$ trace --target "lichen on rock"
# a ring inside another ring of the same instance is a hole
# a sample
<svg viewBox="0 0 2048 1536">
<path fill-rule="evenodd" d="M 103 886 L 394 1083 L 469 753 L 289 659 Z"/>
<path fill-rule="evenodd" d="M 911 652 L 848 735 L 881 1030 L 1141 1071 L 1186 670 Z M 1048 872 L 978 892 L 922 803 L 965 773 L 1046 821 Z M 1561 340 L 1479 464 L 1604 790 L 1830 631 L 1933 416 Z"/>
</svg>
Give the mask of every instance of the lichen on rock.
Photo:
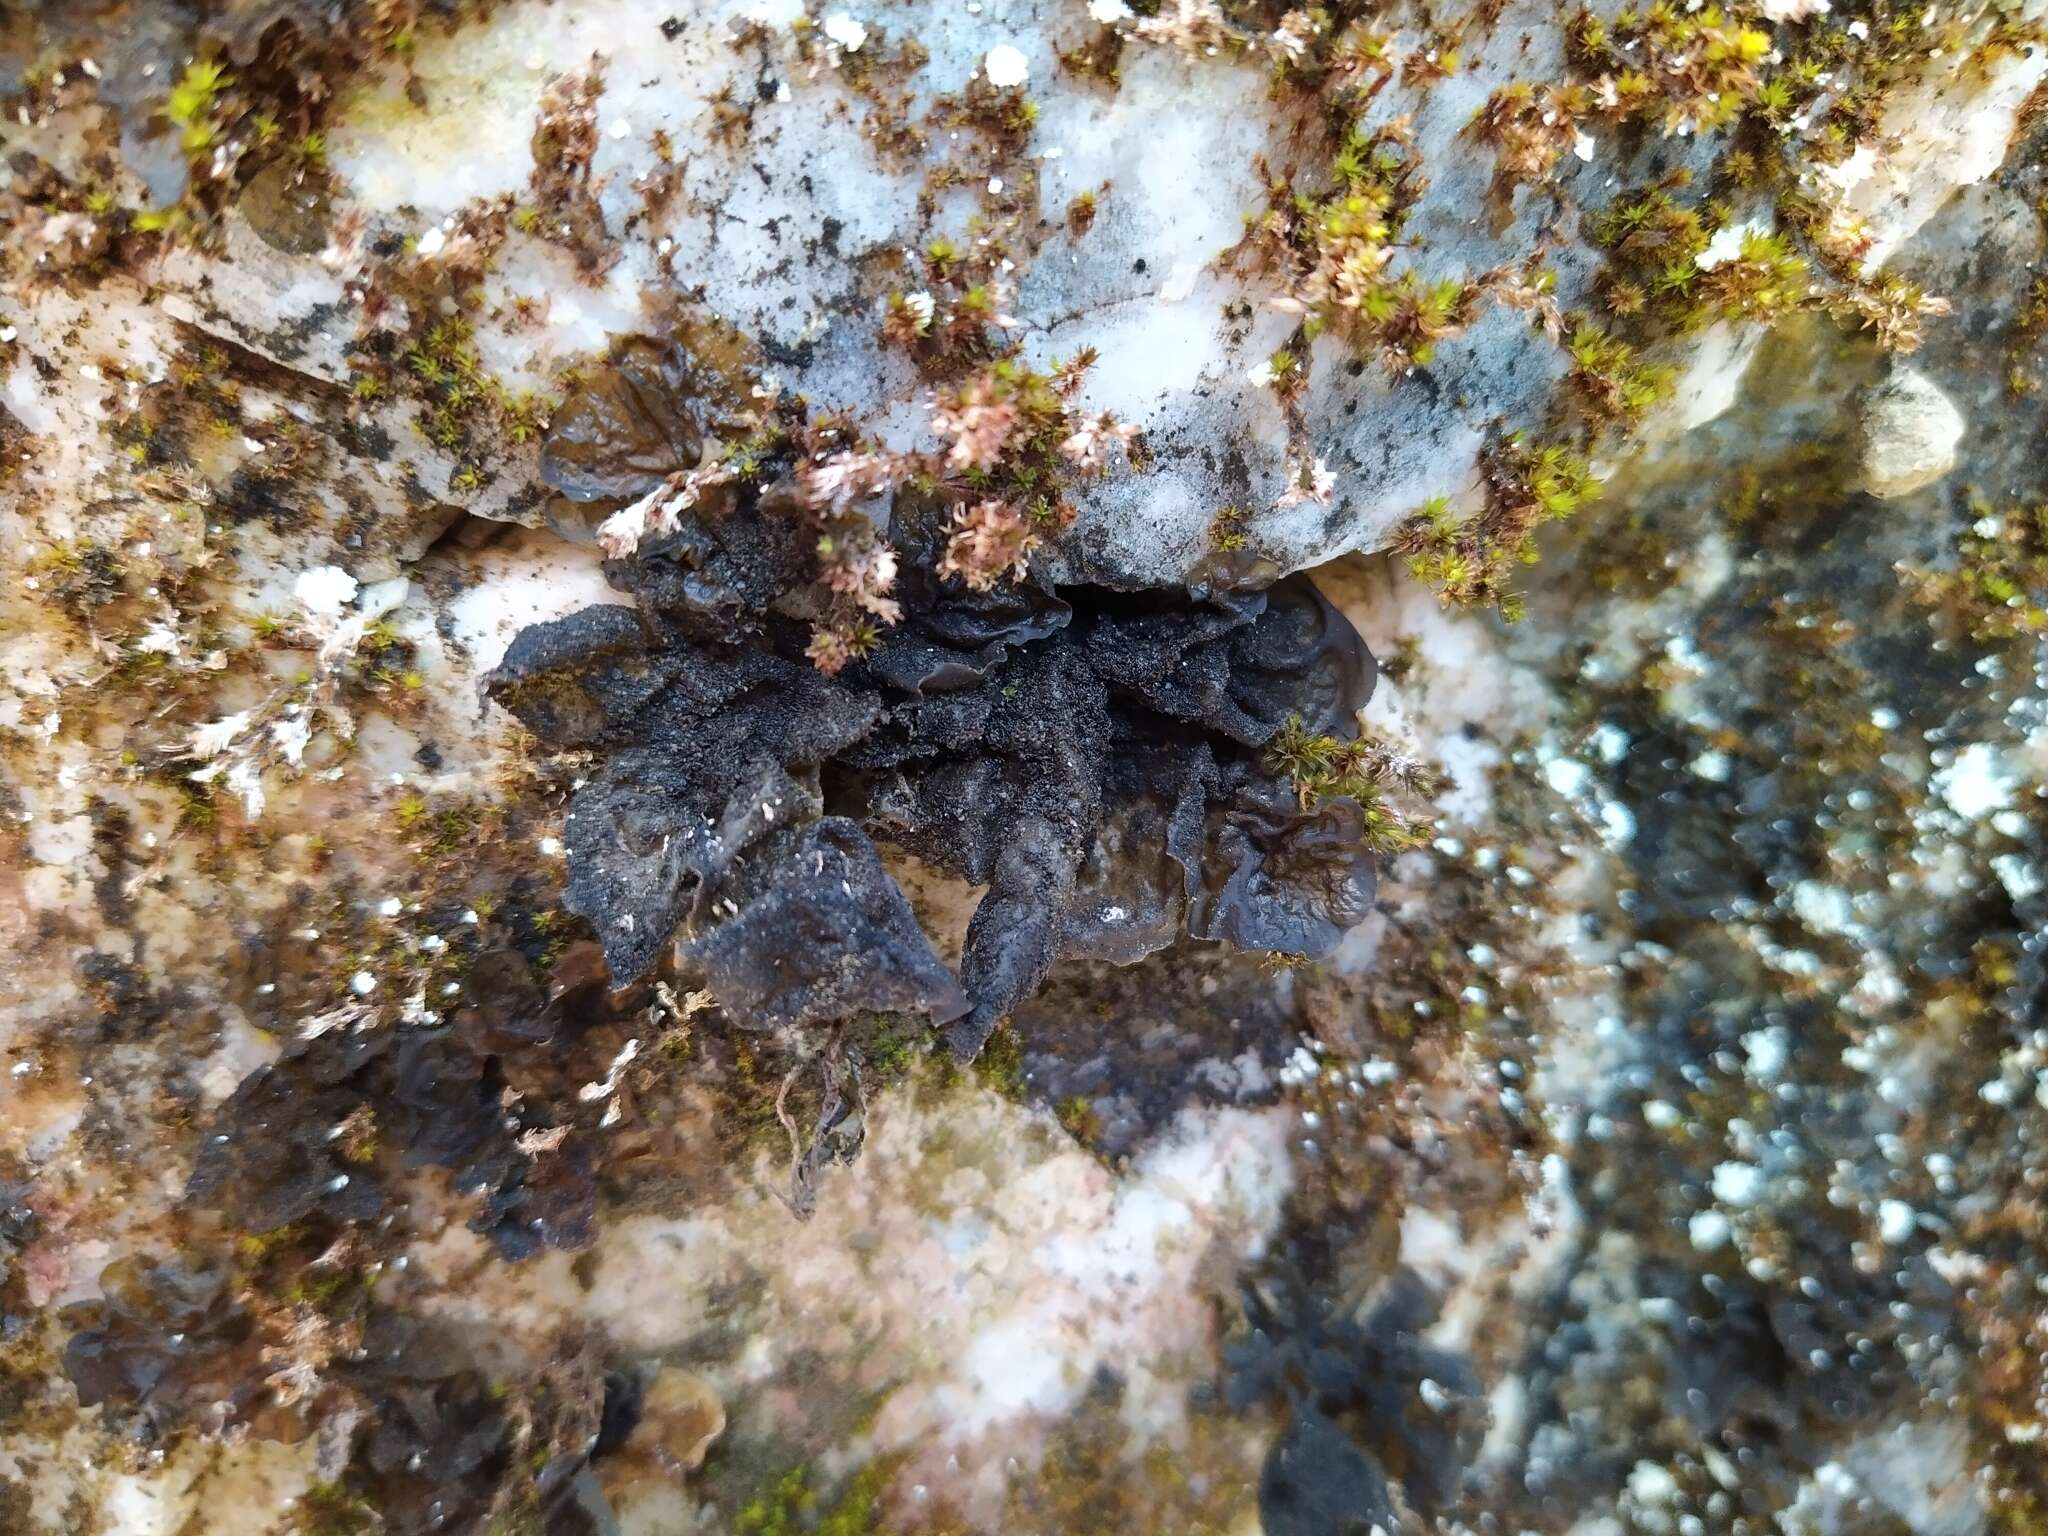
<svg viewBox="0 0 2048 1536">
<path fill-rule="evenodd" d="M 795 654 L 799 629 L 773 609 L 776 587 L 717 580 L 737 522 L 747 539 L 795 552 L 802 539 L 754 530 L 781 517 L 772 488 L 753 506 L 694 512 L 676 534 L 642 545 L 617 574 L 648 606 L 596 608 L 522 633 L 485 686 L 551 747 L 596 749 L 604 758 L 570 808 L 568 906 L 593 924 L 620 983 L 644 975 L 680 928 L 682 952 L 737 1021 L 761 1027 L 837 1022 L 862 1009 L 924 1012 L 969 1059 L 1063 953 L 1105 949 L 1132 960 L 1187 934 L 1304 956 L 1326 954 L 1368 906 L 1373 880 L 1362 807 L 1341 796 L 1305 811 L 1290 778 L 1264 754 L 1286 724 L 1349 739 L 1373 686 L 1373 662 L 1344 618 L 1299 577 L 1265 591 L 1153 596 L 1033 585 L 984 595 L 930 571 L 933 518 L 902 500 L 890 536 L 904 580 L 902 620 L 865 660 L 824 676 Z M 987 891 L 967 931 L 958 984 L 944 968 L 874 850 L 877 839 Z"/>
<path fill-rule="evenodd" d="M 0 1529 L 75 1533 L 1127 1531 L 2030 1531 L 2041 1525 L 2044 894 L 2044 171 L 2042 9 L 1760 0 L 1687 7 L 1032 0 L 1002 6 L 649 0 L 45 0 L 0 21 L 0 1357 Z"/>
</svg>

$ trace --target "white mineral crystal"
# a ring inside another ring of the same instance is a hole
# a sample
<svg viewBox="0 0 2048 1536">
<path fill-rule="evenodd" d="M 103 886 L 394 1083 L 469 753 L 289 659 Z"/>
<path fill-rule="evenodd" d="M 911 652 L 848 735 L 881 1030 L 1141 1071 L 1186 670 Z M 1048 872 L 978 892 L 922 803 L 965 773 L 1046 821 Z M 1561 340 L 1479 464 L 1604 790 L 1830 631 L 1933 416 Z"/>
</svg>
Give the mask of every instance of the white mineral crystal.
<svg viewBox="0 0 2048 1536">
<path fill-rule="evenodd" d="M 858 52 L 868 40 L 868 29 L 862 22 L 843 12 L 835 12 L 827 16 L 823 24 L 825 35 L 833 42 L 848 52 Z"/>
<path fill-rule="evenodd" d="M 1029 77 L 1029 63 L 1023 52 L 1012 44 L 1002 43 L 990 49 L 984 58 L 982 71 L 991 85 L 1003 88 L 1023 85 Z"/>
<path fill-rule="evenodd" d="M 1901 366 L 1863 398 L 1861 424 L 1863 485 L 1871 494 L 1885 498 L 1904 496 L 1935 482 L 1952 470 L 1967 423 L 1959 410 L 1941 389 L 1915 369 Z"/>
<path fill-rule="evenodd" d="M 356 578 L 338 566 L 322 565 L 300 572 L 293 582 L 293 594 L 304 609 L 315 615 L 331 618 L 338 617 L 344 608 L 353 603 L 360 586 Z"/>
</svg>

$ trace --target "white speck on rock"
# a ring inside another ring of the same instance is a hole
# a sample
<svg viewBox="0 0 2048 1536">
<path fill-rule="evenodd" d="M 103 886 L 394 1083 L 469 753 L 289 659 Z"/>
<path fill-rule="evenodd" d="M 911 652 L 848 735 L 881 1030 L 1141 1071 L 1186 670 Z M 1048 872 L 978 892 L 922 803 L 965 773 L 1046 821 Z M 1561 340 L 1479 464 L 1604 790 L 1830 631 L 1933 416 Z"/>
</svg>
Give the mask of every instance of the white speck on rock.
<svg viewBox="0 0 2048 1536">
<path fill-rule="evenodd" d="M 196 758 L 212 758 L 225 750 L 249 725 L 254 711 L 244 710 L 200 726 L 194 730 L 191 742 L 191 751 Z"/>
<path fill-rule="evenodd" d="M 2009 853 L 1993 857 L 1990 861 L 1991 868 L 2010 896 L 2016 901 L 2025 900 L 2039 894 L 2043 888 L 2043 881 L 2039 870 L 2019 854 Z"/>
<path fill-rule="evenodd" d="M 1907 1202 L 1896 1199 L 1888 1199 L 1880 1202 L 1878 1209 L 1878 1229 L 1880 1238 L 1890 1246 L 1905 1242 L 1917 1227 L 1917 1212 Z"/>
<path fill-rule="evenodd" d="M 244 757 L 230 768 L 225 777 L 225 785 L 241 800 L 245 816 L 252 821 L 261 815 L 266 803 L 266 795 L 261 782 L 261 767 L 254 757 Z"/>
<path fill-rule="evenodd" d="M 847 52 L 857 52 L 864 46 L 869 34 L 864 24 L 843 12 L 835 12 L 826 18 L 823 24 L 823 30 L 828 39 Z"/>
<path fill-rule="evenodd" d="M 1712 1191 L 1716 1199 L 1736 1208 L 1752 1207 L 1762 1198 L 1767 1182 L 1762 1170 L 1752 1164 L 1738 1161 L 1728 1161 L 1716 1165 L 1712 1177 Z"/>
<path fill-rule="evenodd" d="M 1711 782 L 1722 783 L 1729 779 L 1732 768 L 1732 762 L 1728 755 L 1716 750 L 1709 750 L 1698 755 L 1689 766 L 1695 775 Z"/>
<path fill-rule="evenodd" d="M 295 714 L 273 722 L 270 729 L 273 742 L 288 763 L 295 767 L 303 766 L 304 753 L 310 740 L 312 725 L 312 717 L 309 711 L 302 710 Z"/>
<path fill-rule="evenodd" d="M 1938 480 L 1953 468 L 1966 423 L 1959 410 L 1931 380 L 1912 368 L 1900 368 L 1864 396 L 1862 403 L 1862 444 L 1860 465 L 1863 489 L 1885 500 L 1906 495 Z"/>
<path fill-rule="evenodd" d="M 301 571 L 292 584 L 294 597 L 308 612 L 328 617 L 338 617 L 344 607 L 354 601 L 360 586 L 354 576 L 336 566 L 324 565 Z"/>
<path fill-rule="evenodd" d="M 1022 51 L 1011 44 L 1003 43 L 989 49 L 983 61 L 984 74 L 990 84 L 1000 88 L 1022 86 L 1028 78 L 1029 68 L 1028 61 Z"/>
<path fill-rule="evenodd" d="M 2005 768 L 1997 748 L 1987 743 L 1972 743 L 1957 752 L 1952 763 L 1933 776 L 1932 786 L 1956 815 L 1973 821 L 2010 805 L 2014 782 Z"/>
<path fill-rule="evenodd" d="M 1848 934 L 1855 926 L 1851 896 L 1846 890 L 1817 880 L 1802 880 L 1794 886 L 1791 893 L 1791 903 L 1793 914 L 1812 931 L 1830 934 Z"/>
<path fill-rule="evenodd" d="M 1649 1461 L 1639 1461 L 1630 1472 L 1628 1480 L 1628 1493 L 1639 1505 L 1652 1506 L 1667 1504 L 1677 1496 L 1678 1488 L 1676 1480 L 1668 1470 Z"/>
<path fill-rule="evenodd" d="M 1790 1036 L 1783 1027 L 1775 1025 L 1745 1033 L 1741 1041 L 1747 1057 L 1747 1069 L 1750 1076 L 1761 1082 L 1770 1082 L 1776 1079 L 1784 1069 L 1790 1054 Z"/>
<path fill-rule="evenodd" d="M 1620 763 L 1627 755 L 1632 739 L 1623 728 L 1604 722 L 1594 728 L 1590 736 L 1590 743 L 1595 753 L 1603 763 L 1611 766 Z"/>
<path fill-rule="evenodd" d="M 1583 764 L 1571 758 L 1557 757 L 1544 764 L 1543 770 L 1546 781 L 1555 792 L 1566 797 L 1575 797 L 1584 791 L 1591 778 L 1590 770 Z"/>
</svg>

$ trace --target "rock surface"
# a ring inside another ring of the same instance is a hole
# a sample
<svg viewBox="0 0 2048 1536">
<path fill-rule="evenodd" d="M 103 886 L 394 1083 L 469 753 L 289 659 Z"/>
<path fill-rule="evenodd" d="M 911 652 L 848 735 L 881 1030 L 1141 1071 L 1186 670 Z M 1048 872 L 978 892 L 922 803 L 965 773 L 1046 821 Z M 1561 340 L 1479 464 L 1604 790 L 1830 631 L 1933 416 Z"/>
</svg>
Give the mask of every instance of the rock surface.
<svg viewBox="0 0 2048 1536">
<path fill-rule="evenodd" d="M 1664 10 L 1053 3 L 379 4 L 93 0 L 0 17 L 0 582 L 0 1533 L 1143 1531 L 2024 1532 L 2042 1510 L 2048 1114 L 2048 522 L 2042 8 L 1738 5 Z M 860 990 L 833 902 L 802 903 L 800 859 L 744 867 L 715 897 L 822 925 L 793 964 L 754 944 L 745 984 L 712 985 L 716 859 L 824 828 L 917 960 L 917 1007 L 825 1007 Z M 771 791 L 593 828 L 572 816 L 652 784 L 654 713 L 663 774 L 696 773 L 715 730 L 768 752 Z M 1219 945 L 1188 839 L 1254 908 L 1292 888 L 1332 950 L 1288 965 Z M 1328 599 L 1378 662 L 1359 732 L 1315 704 L 1356 700 L 1254 622 Z M 1045 961 L 970 1063 L 940 1048 L 961 979 L 1023 929 Z M 1012 804 L 1071 817 L 1059 945 L 1043 890 L 994 872 L 1045 850 Z M 973 856 L 916 836 L 902 796 L 947 756 Z M 590 847 L 676 889 L 621 910 L 566 898 Z M 547 647 L 590 609 L 601 679 Z M 586 915 L 657 930 L 623 949 Z"/>
</svg>

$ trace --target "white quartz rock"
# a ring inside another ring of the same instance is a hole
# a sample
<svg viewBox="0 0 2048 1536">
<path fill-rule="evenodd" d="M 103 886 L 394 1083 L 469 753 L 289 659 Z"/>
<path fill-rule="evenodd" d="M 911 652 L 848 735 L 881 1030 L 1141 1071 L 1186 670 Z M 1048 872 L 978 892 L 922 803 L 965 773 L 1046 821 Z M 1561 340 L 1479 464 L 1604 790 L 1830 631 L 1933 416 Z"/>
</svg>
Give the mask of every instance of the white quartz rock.
<svg viewBox="0 0 2048 1536">
<path fill-rule="evenodd" d="M 598 66 L 604 79 L 592 187 L 620 257 L 592 282 L 530 226 L 512 231 L 490 265 L 473 341 L 484 368 L 508 389 L 548 393 L 561 368 L 655 322 L 664 289 L 685 291 L 760 344 L 773 380 L 900 448 L 930 446 L 930 386 L 877 333 L 889 292 L 921 288 L 920 251 L 932 238 L 973 239 L 988 196 L 1014 210 L 1013 333 L 1034 365 L 1092 348 L 1100 355 L 1081 402 L 1143 428 L 1150 467 L 1084 487 L 1078 523 L 1049 561 L 1049 575 L 1141 583 L 1178 581 L 1208 549 L 1217 512 L 1238 507 L 1250 550 L 1287 570 L 1386 545 L 1405 518 L 1433 497 L 1469 508 L 1480 495 L 1476 456 L 1494 434 L 1552 431 L 1567 357 L 1529 313 L 1491 302 L 1465 333 L 1442 341 L 1428 365 L 1396 374 L 1322 336 L 1292 420 L 1254 375 L 1299 322 L 1273 305 L 1282 284 L 1231 256 L 1267 196 L 1258 161 L 1320 183 L 1260 58 L 1190 57 L 1174 46 L 1131 41 L 1112 90 L 1063 70 L 1056 56 L 1088 27 L 1120 22 L 1123 7 L 1037 0 L 996 7 L 832 7 L 805 25 L 794 6 L 723 0 L 685 9 L 653 0 L 586 0 L 574 6 L 511 3 L 452 36 L 424 35 L 408 67 L 342 101 L 324 131 L 338 200 L 376 230 L 430 234 L 490 199 L 530 202 L 534 127 L 551 75 Z M 1497 85 L 1554 78 L 1564 63 L 1550 11 L 1517 0 L 1447 79 L 1384 91 L 1370 119 L 1404 119 L 1425 187 L 1405 222 L 1402 263 L 1426 283 L 1515 268 L 1549 240 L 1560 311 L 1595 307 L 1597 258 L 1539 188 L 1503 189 L 1470 124 Z M 1990 175 L 2048 58 L 2037 49 L 1970 72 L 1934 58 L 1886 118 L 1886 133 L 1812 181 L 1811 196 L 1866 232 L 1874 270 L 1960 186 Z M 344 264 L 267 249 L 231 217 L 226 264 L 174 257 L 162 275 L 170 313 L 340 385 L 361 315 Z M 483 517 L 538 522 L 543 502 L 533 442 L 499 444 L 480 488 L 418 432 L 416 403 L 395 397 L 364 411 L 394 439 L 417 492 Z M 1681 382 L 1650 426 L 1653 441 L 1707 422 L 1735 400 L 1756 344 L 1754 327 L 1715 326 L 1668 347 Z M 1038 115 L 1017 163 L 930 109 L 970 87 L 1025 90 Z M 1555 168 L 1556 192 L 1591 211 L 1631 183 L 1625 150 L 1578 148 Z M 892 61 L 912 39 L 924 58 L 890 98 L 929 143 L 905 155 L 854 76 Z M 1718 145 L 1678 136 L 1658 144 L 1667 169 L 1709 170 Z M 1291 478 L 1319 460 L 1334 478 L 1329 499 L 1281 499 Z M 1100 193 L 1099 211 L 1084 235 L 1067 230 L 1062 214 L 1080 192 Z M 651 210 L 644 190 L 653 172 L 676 176 L 675 195 Z M 742 24 L 767 28 L 757 48 L 732 46 Z M 934 199 L 925 178 L 943 160 L 951 179 Z"/>
</svg>

